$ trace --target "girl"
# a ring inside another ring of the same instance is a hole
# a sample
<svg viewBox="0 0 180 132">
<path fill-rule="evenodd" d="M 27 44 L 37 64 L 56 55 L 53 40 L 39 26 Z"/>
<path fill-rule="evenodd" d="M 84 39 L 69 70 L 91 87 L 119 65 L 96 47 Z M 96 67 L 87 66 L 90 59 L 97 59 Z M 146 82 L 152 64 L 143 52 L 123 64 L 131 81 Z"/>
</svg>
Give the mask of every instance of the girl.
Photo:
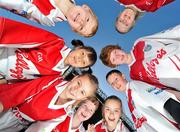
<svg viewBox="0 0 180 132">
<path fill-rule="evenodd" d="M 116 96 L 110 96 L 105 100 L 104 105 L 102 109 L 103 119 L 96 124 L 94 125 L 96 126 L 90 125 L 88 127 L 88 132 L 129 132 L 129 131 L 125 126 L 120 118 L 122 113 L 122 103 L 120 99 Z"/>
<path fill-rule="evenodd" d="M 82 36 L 89 37 L 93 36 L 96 32 L 98 28 L 98 21 L 96 16 L 88 5 L 83 4 L 82 6 L 79 6 L 75 4 L 74 0 L 49 0 L 43 1 L 45 0 L 1 0 L 0 3 L 0 7 L 6 9 L 7 9 L 15 13 L 37 22 L 41 24 L 51 26 L 55 26 L 55 22 L 64 21 L 68 21 L 69 24 L 73 31 L 76 32 Z"/>
<path fill-rule="evenodd" d="M 92 66 L 96 62 L 97 56 L 95 51 L 92 47 L 80 46 L 72 50 L 65 45 L 63 39 L 59 37 L 54 34 L 39 28 L 34 27 L 23 23 L 0 17 L 0 30 L 1 34 L 0 43 L 0 74 L 1 78 L 8 80 L 22 80 L 33 79 L 45 75 L 51 75 L 62 74 L 69 66 L 82 68 Z M 73 41 L 73 45 L 74 44 L 83 42 L 77 41 Z"/>
<path fill-rule="evenodd" d="M 35 132 L 33 131 L 40 132 L 42 129 L 45 132 L 51 132 L 49 131 L 57 132 L 55 131 L 66 132 L 85 132 L 85 130 L 83 126 L 83 122 L 89 119 L 90 119 L 97 109 L 99 105 L 99 104 L 98 100 L 94 97 L 90 97 L 80 103 L 77 109 L 70 112 L 69 113 L 66 118 L 63 122 L 55 121 L 52 120 L 50 121 L 39 122 L 32 125 L 25 131 L 30 132 Z"/>
<path fill-rule="evenodd" d="M 176 90 L 180 90 L 180 40 L 179 42 L 180 36 L 180 26 L 177 26 L 173 28 L 151 36 L 145 37 L 139 39 L 135 42 L 132 50 L 131 53 L 125 53 L 119 46 L 115 45 L 109 45 L 102 49 L 101 53 L 100 58 L 104 64 L 110 67 L 115 67 L 121 64 L 126 64 L 129 66 L 131 79 L 143 81 L 161 88 L 166 87 L 170 87 L 171 89 L 175 88 Z"/>
<path fill-rule="evenodd" d="M 7 112 L 0 116 L 0 130 L 9 129 L 13 129 L 13 131 L 21 129 L 28 124 L 35 121 L 42 120 L 48 120 L 53 119 L 61 116 L 64 120 L 64 115 L 66 115 L 66 111 L 65 109 L 68 105 L 72 104 L 76 101 L 83 100 L 88 97 L 94 95 L 98 87 L 98 81 L 96 77 L 90 74 L 83 74 L 73 78 L 70 82 L 64 81 L 60 76 L 56 75 L 41 77 L 37 79 L 29 81 L 16 83 L 12 84 L 0 84 L 0 106 L 3 106 L 0 111 L 4 111 L 10 108 L 15 107 Z"/>
</svg>

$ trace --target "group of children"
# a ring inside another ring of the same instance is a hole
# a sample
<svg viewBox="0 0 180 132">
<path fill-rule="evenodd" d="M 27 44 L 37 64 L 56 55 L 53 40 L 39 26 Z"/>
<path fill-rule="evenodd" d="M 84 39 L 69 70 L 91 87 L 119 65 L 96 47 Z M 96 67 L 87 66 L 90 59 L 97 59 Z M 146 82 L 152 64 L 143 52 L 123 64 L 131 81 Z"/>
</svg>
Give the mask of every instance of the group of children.
<svg viewBox="0 0 180 132">
<path fill-rule="evenodd" d="M 72 43 L 76 48 L 72 49 L 68 48 L 62 38 L 50 32 L 27 24 L 1 17 L 0 18 L 0 115 L 0 131 L 7 132 L 14 132 L 23 130 L 29 132 L 69 132 L 84 132 L 83 122 L 91 118 L 100 104 L 95 96 L 95 94 L 99 86 L 98 80 L 93 74 L 86 73 L 76 76 L 70 81 L 65 80 L 62 76 L 68 67 L 83 68 L 90 67 L 95 64 L 97 57 L 96 51 L 92 47 L 86 46 L 79 40 L 73 40 Z M 179 90 L 180 82 L 180 48 L 179 44 L 180 36 L 180 25 L 169 30 L 150 36 L 140 38 L 135 42 L 131 53 L 126 53 L 117 45 L 109 45 L 103 48 L 100 55 L 101 61 L 107 66 L 114 68 L 122 64 L 128 64 L 130 71 L 130 76 L 133 81 L 128 82 L 123 74 L 117 70 L 110 71 L 106 76 L 107 82 L 115 89 L 121 92 L 125 92 L 128 99 L 128 105 L 137 131 L 143 132 L 170 131 L 177 131 L 180 129 L 179 125 L 180 121 L 180 94 Z M 96 16 L 88 5 L 84 4 L 82 6 L 76 5 L 74 0 L 0 0 L 0 7 L 39 23 L 43 25 L 54 26 L 55 22 L 67 20 L 73 31 L 84 37 L 89 37 L 94 36 L 98 28 L 98 21 Z M 115 23 L 117 32 L 127 33 L 134 25 L 138 17 L 144 12 L 153 12 L 174 0 L 117 0 L 125 6 L 125 10 L 119 15 Z M 102 108 L 102 113 L 103 119 L 96 124 L 89 124 L 87 132 L 130 132 L 125 126 L 120 118 L 123 112 L 121 100 L 115 96 L 110 96 L 106 98 Z"/>
</svg>

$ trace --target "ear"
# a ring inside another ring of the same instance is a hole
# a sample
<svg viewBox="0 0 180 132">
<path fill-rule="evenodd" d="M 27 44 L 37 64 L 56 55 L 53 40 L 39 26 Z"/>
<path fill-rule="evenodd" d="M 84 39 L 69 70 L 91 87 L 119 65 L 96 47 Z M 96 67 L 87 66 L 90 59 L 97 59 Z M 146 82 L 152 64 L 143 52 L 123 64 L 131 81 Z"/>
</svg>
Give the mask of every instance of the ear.
<svg viewBox="0 0 180 132">
<path fill-rule="evenodd" d="M 122 78 L 126 80 L 126 78 L 124 74 L 120 75 L 122 76 Z"/>
<path fill-rule="evenodd" d="M 86 10 L 90 10 L 90 7 L 88 5 L 84 4 L 83 3 L 82 8 L 84 8 Z"/>
</svg>

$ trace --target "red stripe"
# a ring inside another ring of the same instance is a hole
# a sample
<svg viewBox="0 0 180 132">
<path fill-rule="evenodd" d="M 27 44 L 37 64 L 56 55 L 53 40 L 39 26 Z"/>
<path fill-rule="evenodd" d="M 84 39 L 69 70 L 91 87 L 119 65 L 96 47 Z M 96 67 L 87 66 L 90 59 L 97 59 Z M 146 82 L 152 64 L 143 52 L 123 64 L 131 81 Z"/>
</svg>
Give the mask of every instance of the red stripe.
<svg viewBox="0 0 180 132">
<path fill-rule="evenodd" d="M 180 72 L 180 67 L 169 57 L 168 57 L 173 63 Z M 175 54 L 175 56 L 178 60 L 179 62 L 180 60 Z"/>
</svg>

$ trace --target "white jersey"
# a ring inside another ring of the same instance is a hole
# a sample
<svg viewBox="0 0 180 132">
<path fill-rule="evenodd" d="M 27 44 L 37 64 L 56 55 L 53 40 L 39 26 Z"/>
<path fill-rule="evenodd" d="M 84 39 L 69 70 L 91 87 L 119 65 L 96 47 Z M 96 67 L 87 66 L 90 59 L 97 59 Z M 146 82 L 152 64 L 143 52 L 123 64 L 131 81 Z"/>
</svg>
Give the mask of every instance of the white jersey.
<svg viewBox="0 0 180 132">
<path fill-rule="evenodd" d="M 43 25 L 51 26 L 55 26 L 55 22 L 61 21 L 65 21 L 67 20 L 63 13 L 62 12 L 56 5 L 54 0 L 0 0 L 0 7 L 3 8 L 10 10 L 12 12 L 27 18 L 31 20 L 35 21 Z"/>
<path fill-rule="evenodd" d="M 180 25 L 160 33 L 154 35 L 141 38 L 136 41 L 134 45 L 131 53 L 133 57 L 133 62 L 129 65 L 130 71 L 130 75 L 131 79 L 143 81 L 159 87 L 171 87 L 180 90 L 180 38 Z"/>
<path fill-rule="evenodd" d="M 128 97 L 128 103 L 130 110 L 132 114 L 133 120 L 134 121 L 138 131 L 143 132 L 149 129 L 150 129 L 150 132 L 153 131 L 164 132 L 162 131 L 173 132 L 178 132 L 177 124 L 168 112 L 164 109 L 164 105 L 166 101 L 170 98 L 172 98 L 176 100 L 177 101 L 176 97 L 172 94 L 161 89 L 159 89 L 154 86 L 147 84 L 143 82 L 137 81 L 132 81 L 127 84 L 127 89 L 126 93 Z"/>
</svg>

